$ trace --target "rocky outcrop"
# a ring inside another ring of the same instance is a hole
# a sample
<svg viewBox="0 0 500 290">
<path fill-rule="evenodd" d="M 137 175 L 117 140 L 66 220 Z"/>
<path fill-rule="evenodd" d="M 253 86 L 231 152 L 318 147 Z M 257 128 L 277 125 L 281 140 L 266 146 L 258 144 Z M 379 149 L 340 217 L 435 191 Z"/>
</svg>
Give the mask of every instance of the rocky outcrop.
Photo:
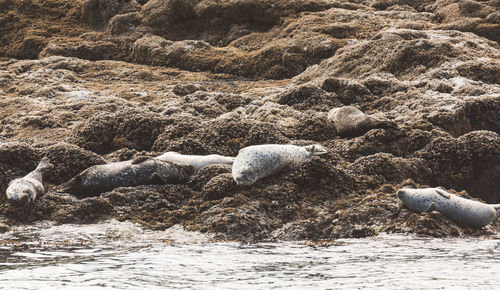
<svg viewBox="0 0 500 290">
<path fill-rule="evenodd" d="M 416 214 L 401 206 L 395 194 L 401 186 L 443 186 L 450 192 L 491 203 L 500 203 L 498 183 L 500 176 L 500 26 L 498 1 L 406 0 L 350 1 L 301 0 L 275 1 L 253 0 L 161 0 L 15 1 L 0 1 L 0 184 L 0 212 L 4 217 L 0 231 L 14 224 L 46 220 L 87 223 L 111 217 L 136 222 L 153 229 L 164 229 L 179 223 L 188 229 L 213 233 L 217 238 L 253 241 L 272 239 L 328 239 L 372 236 L 380 232 L 416 233 L 433 236 L 487 235 L 498 230 L 498 223 L 476 230 L 459 227 L 438 213 Z M 328 153 L 288 167 L 247 187 L 236 185 L 228 165 L 210 165 L 198 171 L 183 185 L 150 185 L 115 189 L 98 197 L 78 199 L 66 193 L 56 193 L 55 187 L 90 166 L 175 151 L 185 154 L 220 154 L 233 157 L 245 146 L 270 143 L 306 146 L 318 143 L 327 148 Z M 11 180 L 29 173 L 45 155 L 56 167 L 46 177 L 48 193 L 23 211 L 5 203 L 4 192 Z M 340 121 L 327 118 L 330 110 L 349 106 L 380 122 L 346 133 L 339 129 Z"/>
</svg>

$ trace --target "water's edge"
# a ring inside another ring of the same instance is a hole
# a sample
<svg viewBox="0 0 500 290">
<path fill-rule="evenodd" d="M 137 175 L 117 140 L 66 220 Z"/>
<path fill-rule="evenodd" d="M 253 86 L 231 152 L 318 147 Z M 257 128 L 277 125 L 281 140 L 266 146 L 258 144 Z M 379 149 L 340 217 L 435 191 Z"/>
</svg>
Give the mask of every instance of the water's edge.
<svg viewBox="0 0 500 290">
<path fill-rule="evenodd" d="M 178 226 L 165 231 L 149 231 L 129 222 L 119 222 L 112 220 L 101 224 L 53 226 L 49 223 L 26 227 L 14 228 L 9 232 L 0 235 L 0 277 L 4 288 L 37 289 L 44 287 L 91 287 L 131 288 L 146 287 L 195 289 L 271 288 L 276 289 L 293 287 L 315 289 L 372 287 L 432 289 L 439 288 L 492 288 L 499 284 L 500 235 L 476 239 L 446 239 L 424 238 L 415 236 L 382 234 L 376 237 L 361 239 L 341 239 L 331 243 L 283 242 L 247 244 L 215 241 L 208 235 L 186 231 Z"/>
</svg>

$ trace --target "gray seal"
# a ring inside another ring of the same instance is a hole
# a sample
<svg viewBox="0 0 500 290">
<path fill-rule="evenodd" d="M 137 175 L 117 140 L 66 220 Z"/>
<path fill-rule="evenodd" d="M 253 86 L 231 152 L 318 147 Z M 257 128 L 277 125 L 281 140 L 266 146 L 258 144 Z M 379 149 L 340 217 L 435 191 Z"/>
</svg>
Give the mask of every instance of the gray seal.
<svg viewBox="0 0 500 290">
<path fill-rule="evenodd" d="M 286 166 L 292 164 L 296 164 L 304 161 L 314 155 L 327 154 L 327 150 L 321 145 L 312 145 L 304 147 L 289 145 L 268 144 L 266 145 L 258 145 L 246 147 L 240 150 L 232 166 L 232 175 L 237 184 L 242 185 L 250 185 L 254 183 L 258 180 L 276 173 Z"/>
<path fill-rule="evenodd" d="M 422 189 L 402 188 L 397 193 L 398 197 L 402 200 L 403 204 L 413 211 L 420 213 L 436 210 L 453 221 L 458 224 L 476 228 L 480 228 L 487 225 L 497 218 L 497 210 L 500 209 L 500 204 L 495 205 L 482 203 L 474 200 L 466 199 L 450 193 L 441 188 L 426 188 Z"/>
<path fill-rule="evenodd" d="M 159 160 L 174 162 L 182 164 L 188 164 L 193 166 L 195 171 L 197 171 L 201 168 L 208 165 L 215 164 L 233 164 L 235 157 L 228 157 L 220 155 L 215 154 L 207 155 L 185 155 L 175 152 L 167 152 L 155 158 Z"/>
<path fill-rule="evenodd" d="M 96 196 L 104 192 L 110 191 L 118 187 L 129 187 L 150 184 L 163 184 L 184 183 L 194 172 L 193 166 L 189 165 L 179 164 L 167 161 L 163 161 L 148 157 L 141 156 L 132 160 L 93 166 L 80 173 L 67 182 L 59 186 L 58 190 L 64 192 L 68 192 L 78 197 L 83 197 Z"/>
<path fill-rule="evenodd" d="M 34 170 L 27 175 L 21 178 L 15 179 L 10 182 L 6 191 L 7 200 L 12 204 L 21 205 L 27 205 L 35 201 L 35 199 L 41 197 L 45 193 L 45 189 L 43 185 L 43 174 L 47 172 L 53 168 L 53 164 L 51 164 L 48 158 L 44 157 L 39 163 L 35 170 Z"/>
<path fill-rule="evenodd" d="M 336 130 L 338 136 L 360 136 L 372 129 L 379 128 L 393 128 L 397 127 L 396 123 L 386 120 L 381 120 L 372 116 L 367 115 L 358 109 L 354 107 L 350 106 L 343 106 L 345 107 L 335 108 L 329 111 L 328 116 L 328 120 L 332 121 Z"/>
</svg>

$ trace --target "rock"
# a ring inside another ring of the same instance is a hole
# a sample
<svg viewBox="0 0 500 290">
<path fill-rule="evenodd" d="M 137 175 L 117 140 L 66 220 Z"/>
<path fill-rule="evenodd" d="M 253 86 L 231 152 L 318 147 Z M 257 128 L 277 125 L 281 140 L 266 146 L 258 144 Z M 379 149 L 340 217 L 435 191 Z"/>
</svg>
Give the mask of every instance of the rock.
<svg viewBox="0 0 500 290">
<path fill-rule="evenodd" d="M 166 119 L 153 113 L 145 111 L 123 111 L 113 114 L 106 114 L 98 113 L 88 120 L 79 124 L 72 130 L 71 137 L 68 141 L 88 150 L 98 153 L 106 153 L 123 147 L 140 150 L 150 150 L 160 133 L 166 125 Z"/>
<path fill-rule="evenodd" d="M 322 89 L 329 92 L 335 92 L 338 96 L 341 103 L 347 105 L 360 102 L 366 99 L 366 97 L 371 95 L 371 92 L 363 85 L 354 81 L 350 80 L 334 78 L 328 78 L 324 80 L 322 85 Z"/>
<path fill-rule="evenodd" d="M 203 198 L 206 200 L 216 200 L 221 199 L 225 197 L 232 196 L 233 192 L 237 185 L 234 181 L 231 173 L 223 173 L 212 178 L 203 186 L 202 190 Z"/>
<path fill-rule="evenodd" d="M 112 17 L 109 21 L 107 29 L 110 33 L 114 35 L 118 35 L 128 33 L 133 33 L 142 22 L 142 18 L 140 13 L 136 12 L 132 12 L 130 13 L 120 14 Z"/>
<path fill-rule="evenodd" d="M 415 154 L 427 160 L 431 168 L 434 182 L 432 184 L 448 187 L 458 190 L 466 189 L 472 196 L 481 198 L 489 203 L 496 203 L 500 202 L 500 195 L 497 188 L 497 182 L 495 178 L 498 165 L 500 161 L 500 135 L 489 131 L 474 131 L 457 138 L 439 138 L 434 140 L 423 149 Z M 485 172 L 492 173 L 484 176 Z"/>
<path fill-rule="evenodd" d="M 132 12 L 137 11 L 140 7 L 138 3 L 134 0 L 121 1 L 117 0 L 87 0 L 83 6 L 83 15 L 86 22 L 95 27 L 101 27 L 106 25 L 111 18 L 117 14 L 122 14 L 126 12 Z"/>
<path fill-rule="evenodd" d="M 192 175 L 188 183 L 191 188 L 200 192 L 204 186 L 212 179 L 217 176 L 227 173 L 231 173 L 231 165 L 223 164 L 214 164 L 203 167 Z"/>
<path fill-rule="evenodd" d="M 491 225 L 479 230 L 460 229 L 445 217 L 432 213 L 416 215 L 401 206 L 395 195 L 399 188 L 444 186 L 463 195 L 498 203 L 500 111 L 499 39 L 498 1 L 379 0 L 375 1 L 268 0 L 158 0 L 20 1 L 0 0 L 0 199 L 1 224 L 11 225 L 50 220 L 62 223 L 96 222 L 104 217 L 137 223 L 148 229 L 162 230 L 175 225 L 212 234 L 217 238 L 247 242 L 278 239 L 309 239 L 314 241 L 373 236 L 381 232 L 446 237 L 493 236 L 499 225 Z M 328 153 L 289 167 L 248 187 L 236 186 L 230 177 L 231 167 L 215 165 L 200 169 L 183 185 L 150 185 L 115 189 L 92 199 L 78 200 L 69 195 L 52 192 L 53 187 L 92 165 L 127 160 L 140 156 L 157 156 L 168 150 L 186 154 L 236 156 L 242 147 L 268 144 L 323 145 Z M 48 193 L 22 212 L 3 201 L 7 183 L 31 171 L 45 154 L 57 165 L 47 178 Z M 330 109 L 351 106 L 384 123 L 357 128 L 350 134 L 338 133 L 338 124 L 327 119 Z"/>
<path fill-rule="evenodd" d="M 180 22 L 188 20 L 194 16 L 193 8 L 200 0 L 189 0 L 185 1 L 181 0 L 150 0 L 142 7 L 141 12 L 144 18 L 146 23 L 150 26 L 156 27 L 162 29 L 161 27 L 169 26 L 174 25 Z"/>
<path fill-rule="evenodd" d="M 341 104 L 336 100 L 335 95 L 330 95 L 315 86 L 311 85 L 304 85 L 287 90 L 279 95 L 277 103 L 286 105 L 291 106 L 295 109 L 300 110 L 304 110 L 313 109 L 323 111 L 329 106 Z"/>
<path fill-rule="evenodd" d="M 94 165 L 104 164 L 105 160 L 100 156 L 93 152 L 85 150 L 77 146 L 63 142 L 41 148 L 45 156 L 47 156 L 52 164 L 54 164 L 54 168 L 48 172 L 45 179 L 52 184 L 60 184 L 70 179 L 84 170 Z"/>
</svg>

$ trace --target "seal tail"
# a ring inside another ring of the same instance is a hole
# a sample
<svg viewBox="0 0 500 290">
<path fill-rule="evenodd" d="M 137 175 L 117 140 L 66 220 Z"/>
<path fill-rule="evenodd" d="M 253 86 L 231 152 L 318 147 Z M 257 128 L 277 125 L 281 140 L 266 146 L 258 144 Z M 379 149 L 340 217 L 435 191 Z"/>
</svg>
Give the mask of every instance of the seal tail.
<svg viewBox="0 0 500 290">
<path fill-rule="evenodd" d="M 56 187 L 56 191 L 59 192 L 67 192 L 71 193 L 75 187 L 76 185 L 80 184 L 81 180 L 81 176 L 79 175 L 76 176 L 68 181 Z"/>
</svg>

